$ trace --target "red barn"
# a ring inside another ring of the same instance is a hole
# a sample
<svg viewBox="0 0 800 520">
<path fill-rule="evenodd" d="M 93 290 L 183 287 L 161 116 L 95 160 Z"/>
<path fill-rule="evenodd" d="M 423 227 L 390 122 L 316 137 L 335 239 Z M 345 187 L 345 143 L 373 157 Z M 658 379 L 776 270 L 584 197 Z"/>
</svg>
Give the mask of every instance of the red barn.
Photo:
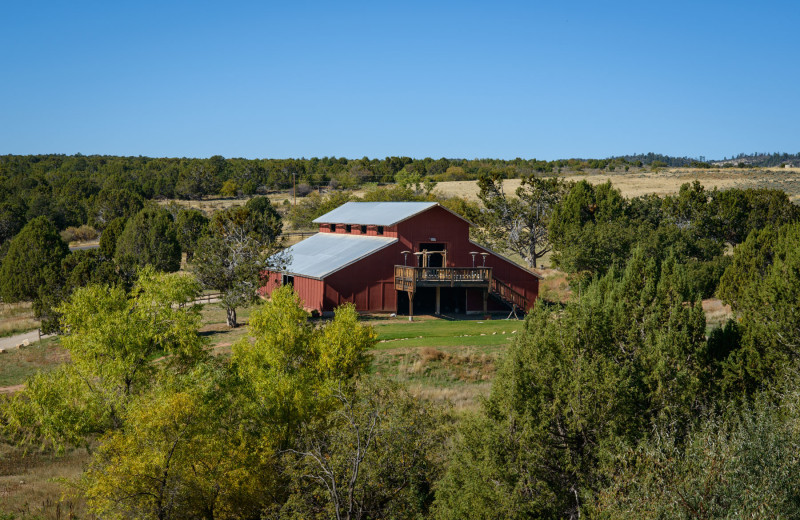
<svg viewBox="0 0 800 520">
<path fill-rule="evenodd" d="M 474 313 L 511 308 L 530 309 L 538 295 L 539 276 L 509 260 L 469 240 L 470 222 L 434 202 L 349 202 L 313 221 L 319 225 L 319 233 L 288 248 L 289 262 L 282 272 L 268 272 L 264 289 L 267 294 L 283 284 L 291 284 L 309 309 L 327 312 L 346 302 L 354 303 L 358 311 L 393 312 L 412 315 L 416 312 L 434 312 Z"/>
</svg>

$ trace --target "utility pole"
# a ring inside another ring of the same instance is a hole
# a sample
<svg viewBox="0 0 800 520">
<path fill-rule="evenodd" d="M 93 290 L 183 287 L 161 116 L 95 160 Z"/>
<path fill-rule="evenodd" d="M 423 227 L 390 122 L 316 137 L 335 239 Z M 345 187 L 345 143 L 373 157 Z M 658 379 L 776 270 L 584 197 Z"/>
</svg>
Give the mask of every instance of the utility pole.
<svg viewBox="0 0 800 520">
<path fill-rule="evenodd" d="M 294 171 L 292 172 L 293 176 L 293 188 L 294 204 L 296 207 L 296 172 Z"/>
</svg>

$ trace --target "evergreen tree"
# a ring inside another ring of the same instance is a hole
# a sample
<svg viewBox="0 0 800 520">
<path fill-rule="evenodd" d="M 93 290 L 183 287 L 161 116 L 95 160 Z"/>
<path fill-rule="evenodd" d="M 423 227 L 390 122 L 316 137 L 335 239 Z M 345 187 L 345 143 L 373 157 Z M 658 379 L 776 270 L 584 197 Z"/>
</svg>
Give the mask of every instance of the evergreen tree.
<svg viewBox="0 0 800 520">
<path fill-rule="evenodd" d="M 114 257 L 118 264 L 128 273 L 134 272 L 136 268 L 151 265 L 157 270 L 167 272 L 175 272 L 180 268 L 181 258 L 181 250 L 172 216 L 165 209 L 145 208 L 128 221 L 118 239 Z"/>
<path fill-rule="evenodd" d="M 68 246 L 61 239 L 54 225 L 45 217 L 37 217 L 29 222 L 12 241 L 0 267 L 0 295 L 5 302 L 30 301 L 38 298 L 40 289 L 49 289 L 58 290 L 62 284 L 61 263 L 69 252 Z"/>
</svg>

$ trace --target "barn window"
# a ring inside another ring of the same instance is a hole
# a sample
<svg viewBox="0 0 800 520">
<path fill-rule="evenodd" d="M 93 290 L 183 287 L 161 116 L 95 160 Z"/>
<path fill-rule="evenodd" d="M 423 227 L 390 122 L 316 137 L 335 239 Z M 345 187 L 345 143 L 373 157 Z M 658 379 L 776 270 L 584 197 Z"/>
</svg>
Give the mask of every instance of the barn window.
<svg viewBox="0 0 800 520">
<path fill-rule="evenodd" d="M 377 235 L 383 235 L 384 233 L 384 227 L 382 226 L 377 226 Z"/>
<path fill-rule="evenodd" d="M 330 232 L 335 232 L 335 224 L 330 224 L 328 227 Z"/>
<path fill-rule="evenodd" d="M 352 227 L 350 224 L 346 224 L 345 227 L 345 232 L 347 233 L 351 233 Z"/>
<path fill-rule="evenodd" d="M 367 232 L 367 226 L 365 225 L 361 225 L 360 228 L 360 233 L 362 234 L 366 234 Z"/>
</svg>

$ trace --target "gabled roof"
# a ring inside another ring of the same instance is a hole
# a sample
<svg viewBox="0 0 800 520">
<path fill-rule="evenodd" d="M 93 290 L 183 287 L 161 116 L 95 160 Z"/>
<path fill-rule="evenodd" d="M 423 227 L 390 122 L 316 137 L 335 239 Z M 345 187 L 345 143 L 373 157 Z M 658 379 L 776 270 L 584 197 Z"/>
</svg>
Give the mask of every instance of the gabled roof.
<svg viewBox="0 0 800 520">
<path fill-rule="evenodd" d="M 279 254 L 289 254 L 291 260 L 282 271 L 287 274 L 322 279 L 347 266 L 392 244 L 397 242 L 397 238 L 352 235 L 331 233 L 319 233 L 288 248 Z"/>
<path fill-rule="evenodd" d="M 391 226 L 438 205 L 434 202 L 349 202 L 313 220 L 314 223 L 322 223 Z"/>
</svg>

